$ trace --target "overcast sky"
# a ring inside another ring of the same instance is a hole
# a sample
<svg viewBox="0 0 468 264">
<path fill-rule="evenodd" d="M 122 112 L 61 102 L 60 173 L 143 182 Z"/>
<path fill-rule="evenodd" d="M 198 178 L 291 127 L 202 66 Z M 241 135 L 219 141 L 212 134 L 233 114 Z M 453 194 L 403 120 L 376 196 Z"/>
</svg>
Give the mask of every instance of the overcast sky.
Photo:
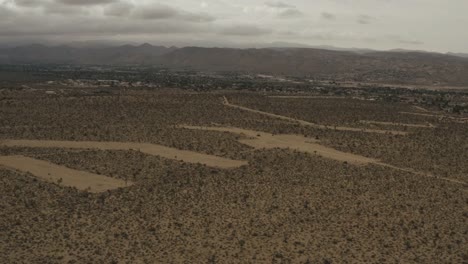
<svg viewBox="0 0 468 264">
<path fill-rule="evenodd" d="M 98 40 L 110 40 L 122 42 L 161 44 L 169 45 L 236 46 L 254 46 L 259 44 L 279 42 L 300 43 L 310 45 L 331 45 L 341 47 L 352 47 L 382 49 L 399 48 L 445 52 L 468 52 L 468 0 L 273 0 L 128 0 L 0 0 L 0 42 L 36 42 L 65 43 L 75 41 Z"/>
</svg>

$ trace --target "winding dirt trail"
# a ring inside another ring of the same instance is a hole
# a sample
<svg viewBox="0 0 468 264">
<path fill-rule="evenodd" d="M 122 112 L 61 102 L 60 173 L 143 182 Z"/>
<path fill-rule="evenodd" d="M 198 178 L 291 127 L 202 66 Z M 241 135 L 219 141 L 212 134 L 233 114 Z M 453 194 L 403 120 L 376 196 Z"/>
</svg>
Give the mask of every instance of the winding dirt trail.
<svg viewBox="0 0 468 264">
<path fill-rule="evenodd" d="M 407 124 L 403 123 L 385 122 L 377 121 L 365 120 L 361 120 L 360 123 L 371 124 L 385 125 L 398 126 L 410 127 L 419 128 L 435 128 L 435 126 L 434 125 L 429 123 L 429 124 L 426 125 L 422 124 Z"/>
<path fill-rule="evenodd" d="M 442 115 L 438 114 L 423 113 L 405 112 L 399 112 L 400 114 L 413 115 L 418 116 L 431 117 L 441 119 L 448 119 L 453 121 L 454 122 L 463 123 L 467 123 L 468 122 L 468 118 L 459 118 L 451 116 Z"/>
<path fill-rule="evenodd" d="M 312 127 L 320 129 L 328 129 L 342 131 L 364 132 L 369 133 L 389 134 L 396 135 L 407 135 L 408 132 L 401 131 L 387 130 L 373 129 L 357 128 L 338 126 L 330 126 L 322 125 L 314 123 L 281 115 L 279 115 L 250 108 L 233 104 L 229 102 L 227 98 L 223 95 L 223 104 L 226 106 L 263 115 L 289 121 L 303 125 Z"/>
<path fill-rule="evenodd" d="M 39 178 L 45 181 L 56 183 L 63 186 L 74 187 L 80 190 L 95 193 L 103 192 L 109 190 L 125 187 L 127 187 L 132 184 L 123 180 L 82 171 L 72 169 L 45 161 L 22 156 L 0 156 L 0 165 L 8 169 L 25 173 L 30 173 Z"/>
<path fill-rule="evenodd" d="M 413 106 L 415 109 L 423 112 L 429 113 L 430 111 L 422 107 L 418 106 Z"/>
<path fill-rule="evenodd" d="M 289 99 L 347 99 L 346 97 L 342 96 L 324 96 L 316 95 L 318 96 L 310 95 L 273 95 L 271 96 L 266 96 L 269 98 Z M 350 99 L 354 99 L 356 98 L 352 98 Z"/>
<path fill-rule="evenodd" d="M 198 163 L 213 167 L 217 167 L 225 169 L 236 168 L 248 164 L 247 161 L 234 160 L 212 155 L 204 154 L 192 151 L 182 150 L 154 144 L 146 143 L 109 142 L 79 141 L 66 141 L 44 140 L 4 140 L 0 142 L 0 146 L 15 147 L 57 148 L 80 149 L 118 150 L 137 150 L 147 154 L 190 163 Z"/>
<path fill-rule="evenodd" d="M 203 130 L 234 133 L 235 134 L 246 136 L 247 138 L 237 140 L 241 143 L 252 147 L 256 149 L 269 149 L 276 148 L 291 149 L 316 155 L 335 160 L 349 163 L 355 165 L 363 165 L 374 164 L 390 168 L 401 171 L 408 172 L 420 176 L 438 179 L 467 186 L 465 182 L 449 178 L 435 176 L 431 174 L 416 171 L 412 169 L 397 167 L 389 164 L 383 163 L 378 160 L 350 153 L 343 152 L 320 144 L 317 140 L 297 135 L 275 135 L 268 133 L 232 127 L 213 127 L 191 126 L 179 126 L 182 128 L 198 130 Z"/>
<path fill-rule="evenodd" d="M 454 183 L 459 184 L 466 186 L 468 186 L 468 183 L 458 180 L 450 178 L 442 177 L 437 176 L 430 173 L 420 172 L 413 169 L 407 168 L 403 168 L 388 164 L 379 162 L 376 162 L 375 164 L 386 167 L 405 172 L 411 173 L 416 175 L 425 177 L 438 179 Z"/>
</svg>

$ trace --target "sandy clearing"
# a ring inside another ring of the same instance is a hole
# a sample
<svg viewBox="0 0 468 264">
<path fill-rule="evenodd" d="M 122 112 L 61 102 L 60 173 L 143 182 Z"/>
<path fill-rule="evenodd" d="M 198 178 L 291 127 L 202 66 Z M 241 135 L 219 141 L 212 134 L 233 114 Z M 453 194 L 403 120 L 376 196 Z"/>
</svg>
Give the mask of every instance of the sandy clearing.
<svg viewBox="0 0 468 264">
<path fill-rule="evenodd" d="M 230 127 L 211 127 L 189 126 L 179 126 L 182 128 L 214 131 L 235 133 L 236 134 L 245 135 L 249 139 L 240 139 L 239 142 L 246 145 L 253 147 L 256 149 L 263 149 L 280 148 L 291 149 L 303 152 L 320 155 L 327 158 L 359 165 L 371 163 L 375 163 L 376 160 L 353 154 L 343 152 L 318 144 L 316 140 L 297 135 L 275 135 L 268 133 Z"/>
<path fill-rule="evenodd" d="M 351 98 L 335 96 L 322 96 L 304 95 L 277 95 L 275 96 L 268 96 L 266 97 L 271 98 L 290 99 L 357 99 L 355 98 Z"/>
<path fill-rule="evenodd" d="M 401 114 L 414 115 L 419 116 L 432 117 L 442 119 L 448 119 L 457 122 L 461 123 L 465 123 L 468 122 L 468 118 L 459 118 L 450 116 L 434 114 L 424 113 L 405 112 L 398 112 Z"/>
<path fill-rule="evenodd" d="M 192 151 L 182 150 L 155 144 L 145 143 L 113 142 L 78 141 L 66 141 L 44 140 L 4 140 L 0 142 L 0 146 L 15 147 L 26 147 L 49 148 L 89 149 L 110 150 L 137 150 L 147 154 L 190 163 L 198 163 L 213 167 L 225 168 L 226 169 L 239 167 L 248 163 L 245 161 L 233 160 L 212 155 L 204 154 Z"/>
<path fill-rule="evenodd" d="M 338 126 L 329 126 L 321 125 L 302 120 L 284 116 L 271 113 L 253 109 L 229 103 L 226 97 L 222 97 L 224 98 L 223 103 L 226 106 L 243 110 L 251 112 L 281 119 L 301 124 L 301 125 L 308 126 L 321 129 L 328 129 L 342 131 L 364 132 L 369 133 L 389 134 L 398 135 L 407 135 L 408 132 L 401 131 L 387 130 L 371 129 L 357 128 Z"/>
<path fill-rule="evenodd" d="M 435 126 L 431 124 L 424 125 L 422 124 L 407 124 L 403 123 L 385 122 L 378 121 L 362 120 L 358 121 L 361 123 L 370 124 L 371 124 L 390 125 L 395 126 L 416 127 L 414 128 L 435 128 Z"/>
<path fill-rule="evenodd" d="M 50 182 L 57 183 L 64 186 L 75 187 L 80 190 L 96 193 L 129 186 L 132 183 L 127 183 L 123 180 L 100 175 L 68 168 L 64 166 L 60 166 L 46 161 L 35 159 L 23 156 L 0 156 L 0 165 L 13 170 L 27 173 L 28 172 L 43 180 Z"/>
<path fill-rule="evenodd" d="M 429 111 L 430 113 L 430 111 L 422 107 L 418 106 L 413 106 L 413 108 L 417 109 L 415 110 L 420 110 L 420 111 L 428 113 Z"/>
<path fill-rule="evenodd" d="M 398 112 L 401 114 L 415 115 L 417 116 L 434 117 L 439 118 L 443 118 L 446 116 L 433 114 L 425 113 L 421 113 L 405 112 Z"/>
<path fill-rule="evenodd" d="M 391 168 L 397 170 L 411 173 L 415 175 L 437 179 L 467 186 L 465 182 L 449 178 L 435 176 L 429 173 L 419 172 L 409 168 L 401 168 L 389 164 L 383 163 L 378 160 L 350 153 L 344 152 L 319 144 L 317 140 L 297 135 L 275 135 L 268 133 L 232 127 L 213 127 L 191 126 L 180 126 L 178 127 L 189 129 L 204 130 L 234 133 L 248 137 L 247 139 L 239 139 L 238 141 L 243 144 L 259 149 L 283 148 L 296 150 L 302 152 L 320 155 L 326 158 L 350 163 L 356 165 L 364 165 L 373 164 Z"/>
</svg>

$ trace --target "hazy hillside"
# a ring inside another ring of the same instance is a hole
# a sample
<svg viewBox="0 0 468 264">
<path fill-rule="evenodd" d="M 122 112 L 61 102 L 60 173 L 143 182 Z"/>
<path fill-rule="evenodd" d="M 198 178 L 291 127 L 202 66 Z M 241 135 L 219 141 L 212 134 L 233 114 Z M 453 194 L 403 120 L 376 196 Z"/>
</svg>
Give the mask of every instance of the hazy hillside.
<svg viewBox="0 0 468 264">
<path fill-rule="evenodd" d="M 163 55 L 161 62 L 172 67 L 191 67 L 204 70 L 219 70 L 242 71 L 304 76 L 309 76 L 313 78 L 320 78 L 350 81 L 431 84 L 436 83 L 456 85 L 468 85 L 468 59 L 434 53 L 402 52 L 371 52 L 364 54 L 359 54 L 352 52 L 311 49 L 248 49 L 244 50 L 236 49 L 190 48 L 183 48 Z"/>
<path fill-rule="evenodd" d="M 0 49 L 0 63 L 16 64 L 21 63 L 59 63 L 82 64 L 127 64 L 160 65 L 172 68 L 187 68 L 214 71 L 236 71 L 284 75 L 305 76 L 312 78 L 346 81 L 418 84 L 468 85 L 468 59 L 449 55 L 435 53 L 406 51 L 378 52 L 368 52 L 360 54 L 355 52 L 306 48 L 286 48 L 242 49 L 189 47 L 183 48 L 169 48 L 146 44 L 138 46 L 127 45 L 116 47 L 86 48 L 76 48 L 67 46 L 49 47 L 38 45 Z"/>
<path fill-rule="evenodd" d="M 448 55 L 456 56 L 466 58 L 468 58 L 468 53 L 448 53 Z"/>
<path fill-rule="evenodd" d="M 9 63 L 13 64 L 24 63 L 55 63 L 88 64 L 136 64 L 149 63 L 155 61 L 160 56 L 175 49 L 145 44 L 138 46 L 127 45 L 115 47 L 101 47 L 79 48 L 67 46 L 48 47 L 43 45 L 34 44 L 34 45 L 25 46 L 13 48 L 8 48 L 0 49 L 0 63 Z"/>
</svg>

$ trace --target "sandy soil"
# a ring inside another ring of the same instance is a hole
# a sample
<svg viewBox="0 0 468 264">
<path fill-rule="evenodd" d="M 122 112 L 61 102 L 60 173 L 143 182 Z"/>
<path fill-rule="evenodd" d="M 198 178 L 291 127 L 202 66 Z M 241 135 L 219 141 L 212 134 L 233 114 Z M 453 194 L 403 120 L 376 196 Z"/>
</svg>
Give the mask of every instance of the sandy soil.
<svg viewBox="0 0 468 264">
<path fill-rule="evenodd" d="M 423 112 L 430 112 L 430 111 L 422 107 L 418 106 L 413 106 L 415 109 Z"/>
<path fill-rule="evenodd" d="M 455 121 L 453 122 L 458 122 L 463 123 L 468 122 L 468 118 L 459 118 L 450 116 L 434 114 L 424 113 L 403 112 L 398 112 L 401 114 L 404 114 L 420 116 L 431 117 L 442 119 L 447 119 Z"/>
<path fill-rule="evenodd" d="M 102 192 L 131 185 L 132 184 L 123 180 L 82 171 L 76 170 L 61 166 L 45 161 L 22 156 L 0 156 L 0 165 L 10 169 L 16 170 L 21 172 L 30 173 L 43 180 L 70 187 L 75 187 L 80 190 L 83 190 L 95 193 Z"/>
<path fill-rule="evenodd" d="M 421 113 L 405 112 L 398 112 L 401 114 L 415 115 L 419 116 L 432 117 L 440 118 L 444 118 L 446 116 L 433 114 L 425 113 Z"/>
<path fill-rule="evenodd" d="M 385 122 L 376 121 L 364 120 L 359 121 L 362 123 L 369 124 L 387 125 L 402 126 L 408 127 L 423 128 L 434 128 L 435 126 L 431 124 L 424 125 L 422 124 L 407 124 L 403 123 Z"/>
<path fill-rule="evenodd" d="M 264 115 L 294 122 L 306 126 L 310 126 L 315 128 L 324 129 L 332 129 L 342 131 L 364 132 L 371 133 L 387 134 L 400 135 L 407 135 L 407 132 L 390 130 L 386 130 L 357 128 L 338 126 L 327 126 L 313 123 L 306 121 L 293 118 L 275 114 L 258 110 L 253 109 L 233 104 L 228 101 L 226 97 L 224 97 L 223 104 L 226 106 L 231 107 Z"/>
<path fill-rule="evenodd" d="M 282 148 L 291 149 L 303 152 L 320 155 L 327 158 L 359 165 L 377 162 L 375 160 L 361 156 L 343 152 L 318 144 L 316 140 L 297 135 L 275 135 L 267 133 L 237 128 L 227 127 L 210 127 L 188 126 L 181 126 L 182 128 L 208 130 L 212 131 L 229 132 L 239 134 L 248 137 L 247 139 L 240 139 L 239 142 L 257 149 L 263 149 Z"/>
<path fill-rule="evenodd" d="M 341 96 L 323 96 L 305 95 L 277 95 L 275 96 L 266 96 L 269 98 L 295 99 L 349 99 L 349 98 Z M 355 99 L 357 98 L 353 98 L 351 99 Z"/>
<path fill-rule="evenodd" d="M 145 143 L 108 142 L 80 141 L 65 141 L 43 140 L 6 140 L 0 141 L 0 145 L 10 147 L 28 147 L 51 148 L 89 149 L 112 150 L 136 150 L 151 155 L 160 156 L 166 158 L 192 163 L 198 163 L 213 167 L 224 168 L 226 169 L 239 167 L 248 163 L 245 161 L 233 160 L 211 155 L 191 151 L 181 150 L 160 145 Z"/>
<path fill-rule="evenodd" d="M 356 165 L 361 165 L 374 164 L 390 168 L 401 171 L 412 173 L 419 176 L 435 178 L 458 184 L 467 185 L 465 182 L 445 177 L 440 177 L 430 174 L 422 172 L 419 172 L 409 168 L 402 168 L 381 162 L 375 159 L 369 158 L 362 156 L 344 152 L 319 144 L 317 140 L 312 139 L 297 135 L 275 135 L 267 133 L 231 127 L 212 127 L 190 126 L 180 126 L 181 128 L 192 129 L 207 130 L 211 131 L 228 132 L 246 136 L 246 139 L 239 139 L 239 142 L 257 149 L 265 149 L 280 148 L 291 149 L 303 152 L 319 155 L 323 157 Z"/>
</svg>

